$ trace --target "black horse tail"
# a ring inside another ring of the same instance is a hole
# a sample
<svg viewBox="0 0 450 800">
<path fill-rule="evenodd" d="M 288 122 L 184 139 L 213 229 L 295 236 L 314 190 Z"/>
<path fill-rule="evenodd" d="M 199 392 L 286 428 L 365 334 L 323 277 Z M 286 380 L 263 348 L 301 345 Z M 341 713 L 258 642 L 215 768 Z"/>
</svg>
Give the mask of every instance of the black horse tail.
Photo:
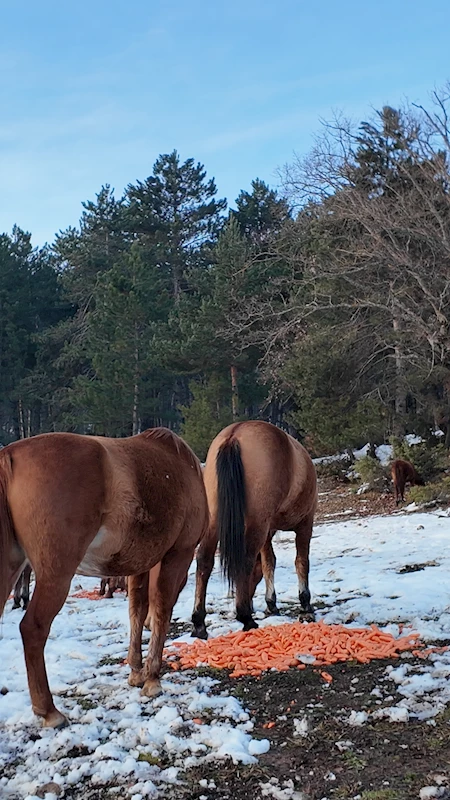
<svg viewBox="0 0 450 800">
<path fill-rule="evenodd" d="M 240 446 L 236 439 L 224 443 L 218 451 L 216 461 L 216 468 L 218 492 L 218 513 L 217 524 L 220 547 L 220 556 L 221 566 L 231 588 L 235 587 L 237 582 L 245 573 L 246 548 L 245 543 L 245 516 L 246 508 L 245 479 Z"/>
</svg>

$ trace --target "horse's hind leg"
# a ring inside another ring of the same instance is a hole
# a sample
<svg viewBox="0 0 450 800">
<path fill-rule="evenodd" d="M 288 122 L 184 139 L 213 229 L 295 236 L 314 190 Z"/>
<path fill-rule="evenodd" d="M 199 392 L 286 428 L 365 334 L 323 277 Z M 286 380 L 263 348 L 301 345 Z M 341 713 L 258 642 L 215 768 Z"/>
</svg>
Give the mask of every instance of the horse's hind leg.
<svg viewBox="0 0 450 800">
<path fill-rule="evenodd" d="M 8 586 L 7 597 L 10 591 L 14 586 L 14 594 L 13 609 L 20 608 L 20 604 L 23 578 L 23 570 L 26 559 L 25 553 L 19 545 L 15 543 L 9 555 Z"/>
<path fill-rule="evenodd" d="M 144 685 L 142 692 L 145 696 L 154 697 L 162 691 L 159 678 L 161 668 L 163 648 L 169 628 L 172 611 L 180 593 L 187 581 L 188 570 L 194 553 L 193 548 L 180 550 L 175 546 L 167 552 L 162 560 L 153 595 L 154 606 L 152 614 L 152 632 L 147 659 L 143 669 Z"/>
<path fill-rule="evenodd" d="M 22 577 L 21 596 L 23 608 L 25 611 L 28 607 L 30 598 L 30 583 L 32 568 L 30 565 L 27 565 L 22 573 Z"/>
<path fill-rule="evenodd" d="M 272 544 L 273 533 L 271 532 L 267 538 L 265 543 L 261 551 L 262 563 L 262 569 L 266 586 L 265 598 L 268 612 L 272 615 L 279 615 L 279 610 L 276 603 L 276 595 L 274 581 L 274 576 L 276 564 L 276 559 Z"/>
<path fill-rule="evenodd" d="M 246 631 L 258 627 L 252 615 L 252 603 L 251 584 L 254 592 L 254 587 L 251 578 L 254 573 L 256 560 L 258 555 L 261 550 L 266 539 L 267 535 L 262 535 L 254 529 L 246 528 L 245 536 L 246 546 L 246 556 L 243 574 L 236 582 L 236 619 L 243 624 L 243 630 Z"/>
<path fill-rule="evenodd" d="M 262 579 L 263 575 L 262 562 L 261 553 L 258 553 L 255 562 L 254 568 L 252 574 L 250 578 L 250 588 L 251 608 L 251 612 L 253 615 L 254 611 L 253 599 L 256 588 Z"/>
<path fill-rule="evenodd" d="M 142 634 L 144 622 L 148 613 L 149 597 L 149 571 L 141 574 L 129 577 L 128 585 L 130 629 L 130 639 L 127 659 L 130 667 L 131 671 L 128 681 L 131 686 L 143 686 L 144 682 L 142 671 Z"/>
<path fill-rule="evenodd" d="M 192 636 L 206 640 L 208 635 L 205 624 L 206 612 L 206 594 L 208 582 L 214 565 L 215 553 L 217 548 L 218 540 L 215 528 L 211 527 L 199 546 L 197 556 L 196 583 L 194 608 L 192 616 L 193 629 Z"/>
<path fill-rule="evenodd" d="M 152 630 L 152 618 L 155 605 L 155 593 L 157 584 L 157 580 L 159 575 L 161 563 L 160 562 L 150 569 L 148 584 L 148 610 L 144 625 L 148 630 Z"/>
<path fill-rule="evenodd" d="M 21 598 L 23 579 L 23 574 L 22 572 L 15 585 L 14 589 L 13 610 L 21 608 Z"/>
<path fill-rule="evenodd" d="M 36 575 L 36 584 L 30 604 L 20 624 L 25 656 L 30 694 L 34 713 L 44 718 L 43 727 L 59 727 L 67 723 L 67 719 L 55 708 L 49 687 L 44 658 L 44 649 L 53 620 L 63 605 L 69 590 L 73 573 L 61 575 L 61 571 L 52 575 L 51 579 L 39 570 Z"/>
<path fill-rule="evenodd" d="M 312 534 L 313 522 L 313 514 L 300 522 L 295 529 L 296 537 L 296 556 L 295 563 L 299 587 L 299 600 L 303 613 L 314 613 L 311 603 L 311 597 L 309 589 L 309 558 L 310 542 Z"/>
</svg>

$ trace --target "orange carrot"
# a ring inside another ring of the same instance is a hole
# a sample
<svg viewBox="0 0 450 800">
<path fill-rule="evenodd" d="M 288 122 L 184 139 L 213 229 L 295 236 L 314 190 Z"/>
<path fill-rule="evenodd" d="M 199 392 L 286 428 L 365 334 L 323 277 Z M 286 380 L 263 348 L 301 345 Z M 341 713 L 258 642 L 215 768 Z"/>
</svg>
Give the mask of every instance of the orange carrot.
<svg viewBox="0 0 450 800">
<path fill-rule="evenodd" d="M 373 659 L 398 658 L 399 652 L 409 650 L 426 655 L 441 649 L 433 648 L 423 651 L 417 634 L 404 635 L 397 639 L 372 625 L 368 628 L 347 628 L 343 625 L 328 625 L 321 621 L 317 623 L 289 623 L 219 636 L 206 642 L 198 640 L 193 643 L 175 643 L 166 650 L 166 656 L 171 659 L 170 666 L 174 669 L 188 669 L 204 664 L 218 668 L 231 670 L 231 676 L 258 675 L 267 670 L 287 671 L 291 667 L 305 669 L 305 663 L 299 663 L 299 654 L 314 656 L 314 666 L 323 666 L 352 659 L 364 664 Z M 321 673 L 325 680 L 331 679 L 328 673 Z"/>
</svg>

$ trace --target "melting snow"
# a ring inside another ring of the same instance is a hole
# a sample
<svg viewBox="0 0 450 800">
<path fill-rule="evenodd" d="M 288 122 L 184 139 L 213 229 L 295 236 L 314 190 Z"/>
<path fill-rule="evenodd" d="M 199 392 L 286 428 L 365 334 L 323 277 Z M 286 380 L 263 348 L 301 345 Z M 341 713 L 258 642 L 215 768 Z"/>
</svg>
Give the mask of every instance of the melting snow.
<svg viewBox="0 0 450 800">
<path fill-rule="evenodd" d="M 18 623 L 22 612 L 6 608 L 1 630 L 2 671 L 0 685 L 8 690 L 0 699 L 0 796 L 12 800 L 32 799 L 43 785 L 52 783 L 62 788 L 82 784 L 99 787 L 112 780 L 136 799 L 164 795 L 164 786 L 183 779 L 182 771 L 203 761 L 231 757 L 234 763 L 251 764 L 269 748 L 269 741 L 252 737 L 253 724 L 241 702 L 225 693 L 214 694 L 215 681 L 192 672 L 168 674 L 162 679 L 163 695 L 153 700 L 141 697 L 138 689 L 127 686 L 128 667 L 122 665 L 128 645 L 128 611 L 126 599 L 117 595 L 111 600 L 94 601 L 70 596 L 53 625 L 45 654 L 50 681 L 58 705 L 68 716 L 71 726 L 59 731 L 43 730 L 31 711 Z M 444 512 L 426 514 L 400 515 L 317 525 L 311 545 L 311 587 L 314 601 L 323 606 L 316 616 L 330 623 L 345 623 L 358 626 L 375 623 L 395 635 L 417 630 L 424 641 L 446 640 L 450 630 L 450 581 L 449 518 Z M 404 661 L 388 669 L 383 687 L 394 694 L 374 711 L 353 711 L 346 721 L 353 726 L 381 716 L 403 724 L 413 717 L 428 723 L 450 702 L 450 653 L 435 654 L 419 665 Z M 277 556 L 276 584 L 279 606 L 287 608 L 298 605 L 293 534 L 281 533 L 274 539 Z M 209 585 L 207 622 L 211 636 L 242 628 L 234 619 L 233 603 L 216 567 Z M 191 566 L 189 579 L 173 614 L 180 623 L 191 619 L 195 565 Z M 287 618 L 264 618 L 264 585 L 259 584 L 254 605 L 262 625 L 281 623 Z M 300 797 L 290 785 L 264 785 L 265 796 Z M 92 589 L 97 581 L 76 576 L 72 585 Z M 298 719 L 295 734 L 303 736 L 304 720 Z M 417 571 L 401 572 L 404 566 L 417 566 Z M 373 698 L 382 696 L 379 687 Z M 188 633 L 178 638 L 189 640 Z"/>
</svg>

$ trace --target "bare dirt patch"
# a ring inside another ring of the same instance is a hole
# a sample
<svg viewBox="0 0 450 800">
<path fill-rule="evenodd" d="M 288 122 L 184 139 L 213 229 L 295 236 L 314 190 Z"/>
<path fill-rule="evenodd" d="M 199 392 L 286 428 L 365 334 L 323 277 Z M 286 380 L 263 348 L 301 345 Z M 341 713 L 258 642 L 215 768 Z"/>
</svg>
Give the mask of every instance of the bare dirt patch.
<svg viewBox="0 0 450 800">
<path fill-rule="evenodd" d="M 412 720 L 405 724 L 378 720 L 359 726 L 350 726 L 347 721 L 352 711 L 372 711 L 395 702 L 395 689 L 384 673 L 389 660 L 364 665 L 346 663 L 327 668 L 334 681 L 328 686 L 321 677 L 319 669 L 308 669 L 303 672 L 269 673 L 259 679 L 245 678 L 232 681 L 214 670 L 206 672 L 221 678 L 216 691 L 228 690 L 242 701 L 250 712 L 255 725 L 253 736 L 270 739 L 270 751 L 258 757 L 258 765 L 247 767 L 234 765 L 229 761 L 205 764 L 186 773 L 186 786 L 173 788 L 167 796 L 179 800 L 207 798 L 225 800 L 258 800 L 263 797 L 300 798 L 307 800 L 359 798 L 363 800 L 407 800 L 418 797 L 421 787 L 441 782 L 442 797 L 450 797 L 447 787 L 450 782 L 450 713 L 444 712 L 430 725 Z M 382 698 L 370 694 L 376 686 L 381 687 Z M 212 780 L 214 787 L 208 788 Z"/>
<path fill-rule="evenodd" d="M 345 518 L 365 517 L 370 515 L 387 514 L 394 513 L 397 509 L 393 495 L 389 493 L 367 492 L 357 495 L 357 485 L 342 484 L 331 478 L 318 478 L 318 507 L 316 515 L 316 522 L 329 522 Z"/>
</svg>

